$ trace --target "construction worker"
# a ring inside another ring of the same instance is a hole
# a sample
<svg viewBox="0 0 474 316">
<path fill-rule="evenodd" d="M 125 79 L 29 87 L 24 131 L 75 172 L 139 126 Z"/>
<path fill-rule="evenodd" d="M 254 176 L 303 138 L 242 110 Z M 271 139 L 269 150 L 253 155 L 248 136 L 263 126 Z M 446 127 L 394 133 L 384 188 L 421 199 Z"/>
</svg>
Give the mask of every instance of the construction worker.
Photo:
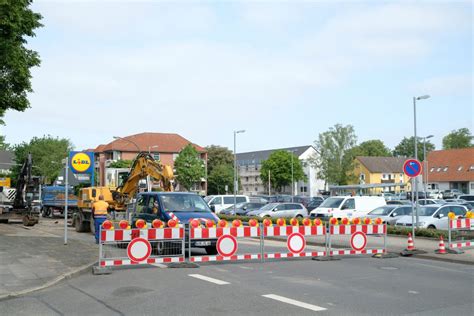
<svg viewBox="0 0 474 316">
<path fill-rule="evenodd" d="M 106 220 L 107 216 L 107 210 L 109 206 L 109 204 L 108 203 L 104 201 L 104 196 L 100 194 L 99 199 L 99 200 L 93 203 L 92 212 L 93 217 L 94 219 L 96 244 L 100 243 L 99 242 L 99 236 L 100 228 L 103 222 Z"/>
</svg>

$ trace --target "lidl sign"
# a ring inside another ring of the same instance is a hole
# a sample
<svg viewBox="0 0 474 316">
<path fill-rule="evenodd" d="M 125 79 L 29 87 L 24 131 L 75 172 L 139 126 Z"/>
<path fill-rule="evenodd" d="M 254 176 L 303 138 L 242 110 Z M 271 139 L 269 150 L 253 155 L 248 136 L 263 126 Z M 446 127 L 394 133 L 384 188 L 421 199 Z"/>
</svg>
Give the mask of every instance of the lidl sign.
<svg viewBox="0 0 474 316">
<path fill-rule="evenodd" d="M 71 170 L 75 173 L 92 173 L 94 169 L 93 167 L 94 161 L 94 153 L 92 152 L 70 152 L 69 158 Z"/>
</svg>

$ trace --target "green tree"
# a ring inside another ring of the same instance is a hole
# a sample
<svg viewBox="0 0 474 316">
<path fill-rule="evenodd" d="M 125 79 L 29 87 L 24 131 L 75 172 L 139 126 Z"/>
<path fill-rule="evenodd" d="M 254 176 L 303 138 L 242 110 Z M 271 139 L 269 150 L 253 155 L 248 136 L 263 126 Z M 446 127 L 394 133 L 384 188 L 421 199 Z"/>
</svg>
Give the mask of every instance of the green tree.
<svg viewBox="0 0 474 316">
<path fill-rule="evenodd" d="M 9 144 L 7 143 L 5 143 L 5 136 L 1 135 L 0 136 L 0 150 L 8 150 L 9 148 Z"/>
<path fill-rule="evenodd" d="M 32 92 L 30 68 L 40 65 L 40 59 L 38 53 L 32 50 L 26 48 L 27 41 L 25 37 L 31 37 L 35 36 L 34 30 L 42 26 L 40 22 L 41 15 L 28 9 L 33 0 L 4 0 L 0 2 L 0 123 L 3 124 L 2 118 L 8 109 L 23 111 L 30 106 L 27 97 L 27 92 Z"/>
<path fill-rule="evenodd" d="M 232 152 L 228 148 L 215 145 L 210 146 L 206 147 L 208 158 L 208 164 L 207 169 L 209 176 L 215 167 L 222 165 L 228 165 L 232 167 L 234 162 L 234 157 Z"/>
<path fill-rule="evenodd" d="M 132 161 L 130 160 L 118 160 L 110 163 L 108 168 L 130 168 L 132 164 Z"/>
<path fill-rule="evenodd" d="M 390 149 L 386 147 L 384 143 L 380 140 L 369 140 L 364 142 L 363 142 L 353 148 L 353 153 L 354 157 L 357 156 L 376 156 L 387 157 L 392 156 Z"/>
<path fill-rule="evenodd" d="M 12 169 L 12 179 L 17 179 L 20 170 L 27 157 L 28 153 L 32 153 L 33 166 L 32 171 L 33 175 L 44 177 L 44 183 L 50 183 L 55 180 L 60 173 L 63 167 L 62 160 L 66 157 L 73 147 L 70 141 L 66 139 L 55 138 L 49 135 L 40 138 L 36 137 L 32 138 L 29 143 L 24 142 L 13 147 L 15 165 Z"/>
<path fill-rule="evenodd" d="M 336 124 L 327 131 L 319 134 L 318 140 L 315 141 L 315 145 L 318 155 L 310 159 L 310 161 L 318 170 L 318 175 L 321 179 L 325 179 L 326 183 L 337 184 L 343 185 L 348 183 L 354 175 L 352 175 L 353 165 L 353 155 L 352 150 L 356 143 L 357 139 L 353 126 L 350 125 L 344 126 L 340 124 Z"/>
<path fill-rule="evenodd" d="M 394 148 L 393 154 L 394 156 L 409 157 L 414 157 L 414 138 L 413 136 L 409 138 L 404 137 L 400 143 Z M 418 157 L 419 162 L 424 160 L 423 151 L 423 141 L 421 138 L 417 143 Z M 428 140 L 426 142 L 426 152 L 427 154 L 435 149 L 435 145 Z"/>
<path fill-rule="evenodd" d="M 279 150 L 272 153 L 267 160 L 262 161 L 262 165 L 260 173 L 260 177 L 264 183 L 268 183 L 269 172 L 270 174 L 270 181 L 272 188 L 279 192 L 281 192 L 284 186 L 291 185 L 292 179 L 292 161 L 293 163 L 293 181 L 306 180 L 302 165 L 299 159 L 294 154 L 284 150 Z"/>
<path fill-rule="evenodd" d="M 472 144 L 473 137 L 469 129 L 467 128 L 459 128 L 461 129 L 451 131 L 451 133 L 450 133 L 444 137 L 442 141 L 443 145 L 443 149 L 447 149 L 464 148 L 473 147 L 473 142 Z"/>
<path fill-rule="evenodd" d="M 214 167 L 208 176 L 208 195 L 215 194 L 222 194 L 226 193 L 225 188 L 227 184 L 228 188 L 227 192 L 233 192 L 233 167 L 227 164 L 221 164 Z"/>
<path fill-rule="evenodd" d="M 182 185 L 186 190 L 190 190 L 195 183 L 199 182 L 201 178 L 205 177 L 205 169 L 203 161 L 199 158 L 199 154 L 197 150 L 189 143 L 179 154 L 175 161 L 174 165 L 176 170 L 176 178 L 180 185 Z"/>
</svg>

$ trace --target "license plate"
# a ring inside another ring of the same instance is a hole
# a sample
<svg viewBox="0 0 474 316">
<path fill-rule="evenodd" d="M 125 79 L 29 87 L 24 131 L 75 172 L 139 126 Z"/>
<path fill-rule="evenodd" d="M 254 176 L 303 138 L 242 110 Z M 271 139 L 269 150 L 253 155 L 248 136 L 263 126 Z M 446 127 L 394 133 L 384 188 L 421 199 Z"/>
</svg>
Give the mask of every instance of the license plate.
<svg viewBox="0 0 474 316">
<path fill-rule="evenodd" d="M 196 246 L 209 246 L 211 245 L 211 241 L 197 241 L 196 244 Z"/>
</svg>

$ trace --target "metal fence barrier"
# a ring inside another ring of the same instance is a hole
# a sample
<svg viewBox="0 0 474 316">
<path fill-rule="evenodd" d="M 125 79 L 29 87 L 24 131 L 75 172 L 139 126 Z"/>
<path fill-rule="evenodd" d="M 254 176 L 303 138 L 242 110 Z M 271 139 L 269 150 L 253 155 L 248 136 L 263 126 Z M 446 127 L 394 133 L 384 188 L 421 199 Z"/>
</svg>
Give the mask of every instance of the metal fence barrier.
<svg viewBox="0 0 474 316">
<path fill-rule="evenodd" d="M 189 242 L 188 240 L 189 262 L 196 262 L 223 261 L 252 260 L 256 260 L 261 259 L 261 249 L 262 245 L 261 241 L 256 241 L 255 238 L 260 238 L 261 234 L 261 227 L 256 226 L 224 227 L 208 227 L 204 228 L 200 226 L 198 227 L 190 227 Z M 203 247 L 210 250 L 206 255 L 197 255 L 190 250 L 197 247 Z"/>
<path fill-rule="evenodd" d="M 448 217 L 448 249 L 453 253 L 459 254 L 463 253 L 462 248 L 474 247 L 474 240 L 470 239 L 463 239 L 467 237 L 472 239 L 472 231 L 474 231 L 474 219 L 470 218 L 464 218 L 452 219 Z M 459 239 L 453 241 L 452 234 L 453 232 L 457 232 Z"/>
<path fill-rule="evenodd" d="M 185 258 L 184 228 L 167 228 L 133 229 L 105 229 L 101 227 L 99 247 L 99 266 L 104 267 L 146 264 L 184 262 Z"/>
<path fill-rule="evenodd" d="M 331 256 L 354 255 L 371 254 L 384 254 L 388 251 L 386 246 L 387 234 L 386 224 L 347 224 L 335 225 L 329 224 L 328 245 L 328 255 Z M 373 237 L 381 237 L 381 240 L 374 239 Z"/>
</svg>

